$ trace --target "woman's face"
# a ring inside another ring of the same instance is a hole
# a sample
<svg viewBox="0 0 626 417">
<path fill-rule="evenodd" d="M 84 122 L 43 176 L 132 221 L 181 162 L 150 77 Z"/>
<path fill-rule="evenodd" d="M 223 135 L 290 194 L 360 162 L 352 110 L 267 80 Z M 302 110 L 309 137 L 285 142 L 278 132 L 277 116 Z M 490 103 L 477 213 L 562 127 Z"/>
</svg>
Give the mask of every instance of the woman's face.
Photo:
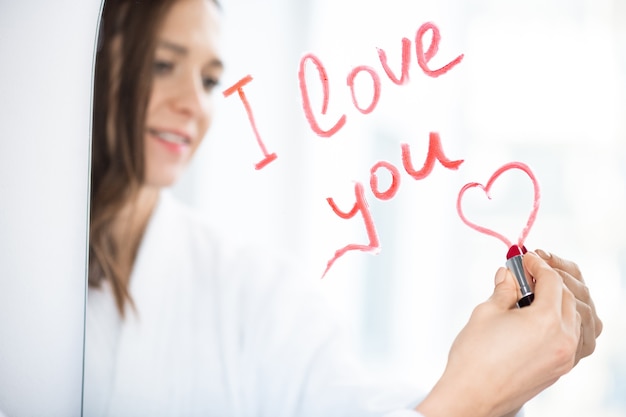
<svg viewBox="0 0 626 417">
<path fill-rule="evenodd" d="M 212 95 L 223 68 L 217 48 L 218 32 L 218 11 L 213 1 L 201 0 L 179 0 L 173 4 L 157 34 L 157 44 L 153 65 L 153 82 L 146 115 L 145 152 L 146 164 L 145 181 L 148 186 L 167 187 L 177 180 L 195 152 L 210 126 L 212 115 Z"/>
</svg>

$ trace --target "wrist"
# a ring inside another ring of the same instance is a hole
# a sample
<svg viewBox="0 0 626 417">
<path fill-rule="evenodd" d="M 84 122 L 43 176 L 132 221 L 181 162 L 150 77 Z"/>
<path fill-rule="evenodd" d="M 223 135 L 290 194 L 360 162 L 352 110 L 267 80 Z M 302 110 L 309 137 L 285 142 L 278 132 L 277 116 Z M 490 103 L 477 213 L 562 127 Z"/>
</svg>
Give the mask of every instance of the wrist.
<svg viewBox="0 0 626 417">
<path fill-rule="evenodd" d="M 480 391 L 479 383 L 473 378 L 470 380 L 460 377 L 452 379 L 452 377 L 449 382 L 444 375 L 437 383 L 432 390 L 415 409 L 418 412 L 425 417 L 494 417 L 493 408 L 483 400 L 484 396 Z"/>
</svg>

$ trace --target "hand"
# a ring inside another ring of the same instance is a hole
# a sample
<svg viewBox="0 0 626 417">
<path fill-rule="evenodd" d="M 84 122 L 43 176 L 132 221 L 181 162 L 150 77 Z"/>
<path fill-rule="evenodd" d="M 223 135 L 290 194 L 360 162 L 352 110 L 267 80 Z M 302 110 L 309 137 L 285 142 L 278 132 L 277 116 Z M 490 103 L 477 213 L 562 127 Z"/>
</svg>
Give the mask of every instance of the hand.
<svg viewBox="0 0 626 417">
<path fill-rule="evenodd" d="M 577 310 L 577 299 L 564 283 L 561 274 L 551 267 L 537 255 L 529 252 L 524 258 L 524 267 L 535 279 L 535 299 L 532 305 L 519 309 L 515 307 L 518 296 L 517 284 L 511 273 L 506 268 L 500 268 L 495 276 L 496 285 L 493 295 L 486 301 L 475 308 L 467 324 L 458 335 L 450 350 L 447 366 L 441 378 L 430 393 L 416 409 L 427 417 L 452 416 L 475 417 L 494 417 L 504 415 L 520 407 L 527 401 L 554 383 L 574 366 L 581 332 L 581 317 Z"/>
<path fill-rule="evenodd" d="M 601 333 L 603 328 L 603 324 L 597 315 L 594 303 L 591 298 L 589 290 L 585 283 L 581 273 L 578 267 L 575 263 L 561 258 L 557 256 L 541 250 L 535 252 L 550 266 L 558 272 L 566 286 L 573 294 L 576 298 L 576 307 L 578 312 L 581 317 L 581 335 L 575 360 L 576 365 L 582 358 L 590 355 L 595 349 L 596 343 L 596 339 Z"/>
</svg>

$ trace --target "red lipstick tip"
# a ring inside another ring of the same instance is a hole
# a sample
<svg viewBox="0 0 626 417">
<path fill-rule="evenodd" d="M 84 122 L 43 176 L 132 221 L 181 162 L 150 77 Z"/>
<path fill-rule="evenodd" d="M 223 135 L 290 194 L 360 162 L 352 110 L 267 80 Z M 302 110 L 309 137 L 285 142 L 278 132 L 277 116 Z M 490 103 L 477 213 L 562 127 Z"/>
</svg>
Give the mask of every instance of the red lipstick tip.
<svg viewBox="0 0 626 417">
<path fill-rule="evenodd" d="M 520 248 L 518 245 L 514 245 L 509 248 L 509 250 L 507 254 L 507 260 L 516 256 L 519 256 L 524 254 L 528 251 L 527 250 L 524 245 Z"/>
</svg>

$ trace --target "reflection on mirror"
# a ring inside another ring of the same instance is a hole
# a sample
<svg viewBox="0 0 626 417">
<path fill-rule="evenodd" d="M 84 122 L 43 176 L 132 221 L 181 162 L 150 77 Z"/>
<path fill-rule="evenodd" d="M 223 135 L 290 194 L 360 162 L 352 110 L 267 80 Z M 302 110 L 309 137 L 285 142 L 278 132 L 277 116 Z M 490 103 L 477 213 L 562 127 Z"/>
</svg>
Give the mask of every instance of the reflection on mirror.
<svg viewBox="0 0 626 417">
<path fill-rule="evenodd" d="M 465 78 L 480 85 L 480 59 L 490 59 L 475 43 L 486 38 L 476 27 L 479 18 L 468 12 L 466 36 L 444 11 L 397 0 L 378 17 L 379 4 L 353 2 L 363 10 L 362 21 L 328 39 L 318 33 L 324 28 L 347 25 L 350 10 L 318 1 L 305 6 L 278 0 L 273 6 L 211 0 L 105 1 L 99 28 L 94 78 L 88 281 L 83 405 L 85 416 L 207 415 L 336 416 L 514 416 L 533 406 L 531 401 L 594 352 L 603 327 L 593 300 L 599 277 L 583 275 L 577 261 L 541 250 L 516 249 L 517 269 L 530 278 L 535 302 L 521 308 L 518 278 L 504 266 L 504 257 L 490 258 L 477 250 L 466 257 L 458 247 L 475 248 L 482 237 L 466 229 L 453 210 L 456 196 L 463 222 L 498 228 L 517 219 L 519 203 L 530 203 L 519 212 L 532 215 L 518 242 L 508 237 L 499 240 L 522 246 L 538 213 L 540 181 L 543 193 L 555 193 L 545 161 L 562 158 L 531 141 L 523 145 L 513 139 L 501 148 L 489 141 L 501 127 L 496 120 L 492 131 L 479 124 L 448 128 L 450 115 L 485 108 L 477 92 L 464 97 L 459 85 Z M 460 208 L 461 195 L 480 188 L 496 197 L 495 179 L 515 167 L 528 175 L 506 183 L 501 205 L 481 218 L 477 200 Z M 564 240 L 539 215 L 533 237 L 561 244 Z M 547 196 L 544 208 L 549 218 L 559 211 Z M 458 266 L 445 264 L 447 253 L 458 253 Z M 420 12 L 424 19 L 407 19 L 405 10 Z M 486 185 L 470 182 L 495 173 Z M 421 227 L 419 241 L 406 225 Z M 486 243 L 484 252 L 506 253 Z M 377 18 L 381 30 L 368 30 Z M 246 57 L 234 72 L 228 68 Z M 343 57 L 348 44 L 357 46 Z M 304 51 L 317 44 L 316 53 Z"/>
</svg>

